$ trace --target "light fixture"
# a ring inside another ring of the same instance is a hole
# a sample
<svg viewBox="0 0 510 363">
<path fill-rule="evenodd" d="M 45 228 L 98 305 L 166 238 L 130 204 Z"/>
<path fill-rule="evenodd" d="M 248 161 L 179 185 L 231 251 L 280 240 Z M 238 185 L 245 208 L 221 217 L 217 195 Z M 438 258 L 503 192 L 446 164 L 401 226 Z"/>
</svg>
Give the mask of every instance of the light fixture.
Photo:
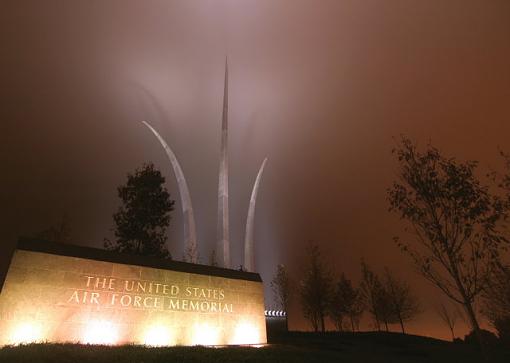
<svg viewBox="0 0 510 363">
<path fill-rule="evenodd" d="M 237 324 L 230 344 L 236 344 L 240 345 L 249 344 L 256 344 L 260 343 L 260 335 L 258 330 L 255 325 L 248 322 L 241 322 Z"/>
<path fill-rule="evenodd" d="M 118 339 L 118 334 L 117 329 L 115 325 L 108 321 L 102 320 L 92 320 L 86 325 L 83 337 L 83 343 L 88 344 L 109 345 L 113 345 L 117 343 Z"/>
<path fill-rule="evenodd" d="M 193 332 L 192 345 L 219 345 L 219 329 L 206 323 L 202 323 L 200 324 L 195 324 L 193 328 Z"/>
<path fill-rule="evenodd" d="M 39 324 L 35 323 L 28 322 L 24 322 L 15 326 L 11 335 L 10 339 L 10 343 L 15 345 L 33 343 L 40 342 L 43 340 L 41 328 Z"/>
<path fill-rule="evenodd" d="M 152 325 L 146 330 L 144 338 L 144 344 L 148 346 L 158 347 L 162 346 L 166 346 L 175 345 L 170 329 L 164 326 L 160 325 Z"/>
</svg>

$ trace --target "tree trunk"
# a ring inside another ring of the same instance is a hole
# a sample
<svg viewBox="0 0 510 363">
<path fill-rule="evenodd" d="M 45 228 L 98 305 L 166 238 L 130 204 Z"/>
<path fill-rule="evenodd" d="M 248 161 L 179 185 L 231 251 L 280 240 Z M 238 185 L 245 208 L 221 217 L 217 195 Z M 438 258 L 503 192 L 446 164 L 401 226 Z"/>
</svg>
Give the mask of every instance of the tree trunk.
<svg viewBox="0 0 510 363">
<path fill-rule="evenodd" d="M 387 321 L 384 321 L 386 330 L 386 332 L 389 332 L 388 323 Z"/>
<path fill-rule="evenodd" d="M 377 330 L 377 331 L 381 331 L 380 322 L 380 321 L 377 314 L 374 314 L 374 319 L 376 324 Z"/>
<path fill-rule="evenodd" d="M 401 328 L 403 334 L 407 334 L 405 332 L 404 325 L 403 321 L 401 317 L 399 317 Z"/>
<path fill-rule="evenodd" d="M 455 339 L 454 331 L 453 327 L 450 327 L 452 338 L 452 343 Z"/>
<path fill-rule="evenodd" d="M 339 318 L 336 323 L 337 327 L 337 329 L 339 332 L 343 332 L 343 318 Z"/>
<path fill-rule="evenodd" d="M 318 317 L 314 314 L 312 316 L 311 314 L 310 320 L 315 333 L 317 333 L 319 329 L 319 321 Z"/>
<path fill-rule="evenodd" d="M 352 332 L 356 331 L 355 330 L 354 321 L 352 317 L 352 316 L 350 317 Z"/>
<path fill-rule="evenodd" d="M 482 355 L 487 362 L 488 359 L 488 353 L 485 346 L 483 338 L 481 333 L 479 324 L 472 306 L 472 300 L 468 298 L 467 294 L 461 282 L 456 265 L 454 265 L 454 274 L 455 272 L 454 278 L 460 293 L 464 301 L 464 307 L 470 321 L 473 330 L 477 338 L 480 348 Z"/>
<path fill-rule="evenodd" d="M 321 312 L 320 316 L 321 322 L 320 320 L 321 324 L 321 330 L 324 334 L 325 330 L 325 321 L 324 316 Z"/>
<path fill-rule="evenodd" d="M 478 332 L 480 329 L 475 313 L 470 302 L 466 301 L 464 305 L 465 307 L 466 312 L 468 315 L 473 331 Z"/>
<path fill-rule="evenodd" d="M 451 262 L 452 267 L 453 271 L 453 276 L 459 291 L 463 299 L 464 303 L 464 307 L 470 321 L 472 328 L 476 335 L 483 355 L 486 356 L 485 347 L 478 322 L 474 311 L 472 305 L 472 301 L 468 297 L 465 289 L 461 281 L 456 263 Z M 450 262 L 454 259 L 450 258 Z"/>
</svg>

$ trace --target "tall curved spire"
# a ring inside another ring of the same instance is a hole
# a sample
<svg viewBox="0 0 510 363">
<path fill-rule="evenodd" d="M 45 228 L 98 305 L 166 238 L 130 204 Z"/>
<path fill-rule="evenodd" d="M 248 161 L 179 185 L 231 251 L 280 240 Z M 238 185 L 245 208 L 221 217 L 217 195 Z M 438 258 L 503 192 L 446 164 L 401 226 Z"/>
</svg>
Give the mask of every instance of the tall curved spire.
<svg viewBox="0 0 510 363">
<path fill-rule="evenodd" d="M 228 64 L 226 59 L 225 64 L 224 93 L 222 117 L 221 149 L 219 175 L 218 194 L 218 199 L 217 250 L 221 257 L 221 263 L 224 268 L 231 268 L 230 255 L 229 222 L 229 208 L 228 197 L 229 193 L 228 182 Z"/>
<path fill-rule="evenodd" d="M 194 263 L 198 262 L 196 231 L 193 209 L 188 187 L 183 173 L 179 163 L 175 155 L 166 142 L 153 127 L 146 122 L 142 121 L 143 124 L 148 127 L 157 138 L 163 147 L 172 165 L 174 173 L 176 177 L 180 195 L 183 214 L 184 232 L 184 257 L 186 261 Z"/>
<path fill-rule="evenodd" d="M 244 266 L 247 271 L 251 272 L 255 272 L 254 245 L 254 224 L 256 201 L 259 187 L 262 175 L 267 161 L 267 156 L 262 163 L 257 175 L 253 188 L 250 200 L 247 218 L 245 235 L 244 258 Z"/>
</svg>

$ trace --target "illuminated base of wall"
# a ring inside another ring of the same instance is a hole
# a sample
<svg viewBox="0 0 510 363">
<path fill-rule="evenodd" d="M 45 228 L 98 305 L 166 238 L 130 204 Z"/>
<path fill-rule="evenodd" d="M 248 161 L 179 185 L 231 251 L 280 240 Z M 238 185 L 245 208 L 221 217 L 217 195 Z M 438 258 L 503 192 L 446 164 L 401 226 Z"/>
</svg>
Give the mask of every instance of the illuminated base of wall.
<svg viewBox="0 0 510 363">
<path fill-rule="evenodd" d="M 63 327 L 52 327 L 43 322 L 31 320 L 16 319 L 7 324 L 3 324 L 1 337 L 3 345 L 10 345 L 52 342 L 111 345 L 130 344 L 138 344 L 156 347 L 163 346 L 192 345 L 204 345 L 208 346 L 221 345 L 251 345 L 266 344 L 265 337 L 261 336 L 256 324 L 249 322 L 239 324 L 230 332 L 226 334 L 218 325 L 202 324 L 196 324 L 187 329 L 177 328 L 157 322 L 135 327 L 135 331 L 128 331 L 129 327 L 119 323 L 111 322 L 107 320 L 93 320 L 84 324 L 74 324 L 73 328 Z"/>
<path fill-rule="evenodd" d="M 0 294 L 0 345 L 40 342 L 70 342 L 90 344 L 141 344 L 152 346 L 197 345 L 266 344 L 263 287 L 259 275 L 210 267 L 174 262 L 158 262 L 155 269 L 153 260 L 140 259 L 140 265 L 132 264 L 132 255 L 129 264 L 118 262 L 123 259 L 101 250 L 72 247 L 62 247 L 50 244 L 35 244 L 24 241 L 14 253 L 4 285 Z M 98 258 L 89 258 L 96 253 Z"/>
</svg>

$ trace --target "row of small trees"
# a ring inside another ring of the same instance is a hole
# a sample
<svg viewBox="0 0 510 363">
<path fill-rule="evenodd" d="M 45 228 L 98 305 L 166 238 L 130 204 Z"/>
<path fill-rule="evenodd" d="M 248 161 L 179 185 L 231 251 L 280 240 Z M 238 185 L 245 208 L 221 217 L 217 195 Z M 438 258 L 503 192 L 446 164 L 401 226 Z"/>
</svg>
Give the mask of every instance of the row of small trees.
<svg viewBox="0 0 510 363">
<path fill-rule="evenodd" d="M 405 239 L 395 238 L 397 245 L 404 254 L 410 257 L 424 277 L 433 284 L 455 305 L 461 308 L 480 344 L 484 346 L 479 321 L 479 313 L 483 313 L 501 337 L 510 340 L 510 269 L 504 258 L 509 245 L 507 222 L 510 215 L 510 156 L 502 154 L 508 170 L 506 174 L 489 173 L 483 183 L 477 170 L 478 163 L 473 161 L 464 162 L 444 156 L 430 144 L 421 152 L 410 139 L 402 138 L 393 151 L 398 163 L 397 178 L 387 192 L 390 209 L 407 223 Z M 349 280 L 342 276 L 334 288 L 329 272 L 323 268 L 318 249 L 314 246 L 310 253 L 310 263 L 300 287 L 300 295 L 304 314 L 310 321 L 315 330 L 324 330 L 325 318 L 329 315 L 339 328 L 344 317 L 350 315 L 345 297 L 351 298 L 351 292 L 358 300 L 351 328 L 355 326 L 356 314 L 361 315 L 361 310 L 369 313 L 377 329 L 398 322 L 404 332 L 404 323 L 415 315 L 419 310 L 417 302 L 406 283 L 397 279 L 387 269 L 383 276 L 378 276 L 363 262 L 360 287 L 354 288 Z M 444 321 L 451 325 L 451 319 L 440 313 Z M 476 311 L 475 306 L 482 306 L 481 311 Z"/>
<path fill-rule="evenodd" d="M 347 329 L 353 331 L 359 330 L 360 319 L 364 313 L 369 314 L 376 329 L 381 330 L 383 326 L 387 332 L 390 324 L 399 324 L 402 332 L 405 333 L 405 323 L 414 318 L 421 311 L 418 302 L 407 283 L 398 279 L 387 267 L 382 276 L 377 275 L 363 260 L 361 264 L 362 279 L 357 287 L 342 273 L 339 279 L 335 280 L 331 271 L 321 257 L 319 247 L 315 245 L 310 245 L 308 253 L 309 259 L 307 267 L 297 289 L 304 317 L 309 321 L 315 331 L 325 331 L 328 317 L 339 332 Z M 277 304 L 282 308 L 288 311 L 293 289 L 293 285 L 284 266 L 279 264 L 277 272 L 271 283 Z"/>
<path fill-rule="evenodd" d="M 389 324 L 399 324 L 403 333 L 405 333 L 405 323 L 413 319 L 421 310 L 417 298 L 412 292 L 409 284 L 406 282 L 397 278 L 387 267 L 384 274 L 381 278 L 369 268 L 366 263 L 362 262 L 362 278 L 360 288 L 362 298 L 366 302 L 366 306 L 378 330 L 382 329 L 380 324 L 384 324 L 387 332 Z"/>
</svg>

